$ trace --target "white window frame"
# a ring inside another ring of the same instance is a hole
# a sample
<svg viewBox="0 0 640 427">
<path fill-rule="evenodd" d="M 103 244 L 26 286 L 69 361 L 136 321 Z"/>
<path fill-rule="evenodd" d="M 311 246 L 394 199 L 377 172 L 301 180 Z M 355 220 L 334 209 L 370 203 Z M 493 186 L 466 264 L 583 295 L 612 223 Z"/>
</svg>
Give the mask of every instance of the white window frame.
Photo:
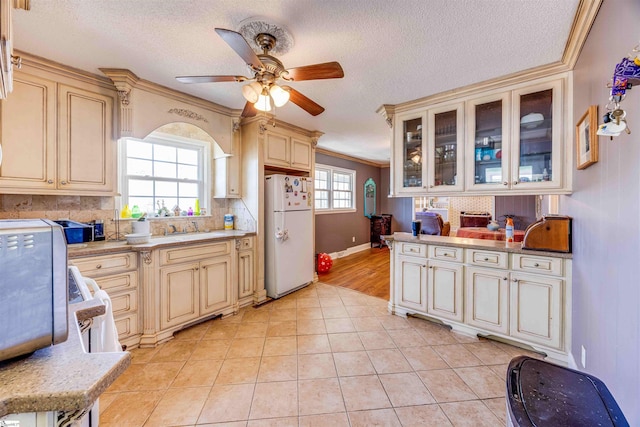
<svg viewBox="0 0 640 427">
<path fill-rule="evenodd" d="M 315 187 L 315 171 L 319 170 L 328 171 L 329 175 L 329 208 L 319 208 L 315 207 L 315 201 L 314 206 L 315 214 L 324 214 L 347 213 L 357 212 L 356 202 L 357 192 L 357 175 L 355 170 L 348 169 L 339 167 L 321 164 L 315 164 L 314 177 L 313 175 L 314 185 L 314 191 L 317 195 L 317 190 Z M 338 172 L 352 175 L 351 202 L 351 208 L 333 208 L 333 173 Z"/>
<path fill-rule="evenodd" d="M 175 135 L 156 132 L 142 139 L 129 137 L 119 139 L 118 186 L 121 195 L 120 206 L 115 206 L 120 209 L 127 203 L 129 198 L 127 181 L 130 177 L 127 173 L 127 156 L 126 143 L 131 140 L 140 141 L 155 144 L 159 144 L 171 147 L 180 148 L 196 149 L 198 153 L 200 167 L 198 171 L 198 198 L 201 204 L 201 208 L 205 208 L 209 206 L 211 190 L 211 149 L 210 144 L 204 141 L 182 137 Z M 165 206 L 170 210 L 173 206 Z M 171 179 L 168 181 L 175 181 Z"/>
</svg>

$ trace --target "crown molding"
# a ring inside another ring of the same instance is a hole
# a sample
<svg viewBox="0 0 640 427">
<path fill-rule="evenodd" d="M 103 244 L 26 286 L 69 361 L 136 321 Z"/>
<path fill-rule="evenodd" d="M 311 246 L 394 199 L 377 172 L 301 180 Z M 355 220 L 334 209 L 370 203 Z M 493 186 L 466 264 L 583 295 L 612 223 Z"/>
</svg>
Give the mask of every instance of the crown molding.
<svg viewBox="0 0 640 427">
<path fill-rule="evenodd" d="M 367 160 L 336 152 L 322 148 L 318 147 L 316 149 L 316 154 L 322 154 L 342 159 L 380 168 L 389 167 L 389 162 L 376 162 L 371 160 Z"/>
<path fill-rule="evenodd" d="M 12 4 L 13 8 L 18 9 L 23 9 L 29 11 L 30 9 L 30 0 L 12 0 Z"/>
<path fill-rule="evenodd" d="M 250 125 L 256 122 L 265 126 L 266 129 L 271 128 L 287 130 L 293 132 L 307 136 L 317 141 L 325 133 L 317 130 L 310 130 L 276 119 L 271 114 L 263 115 L 262 113 L 250 118 L 242 118 L 240 122 L 241 126 Z"/>
<path fill-rule="evenodd" d="M 563 55 L 562 62 L 567 65 L 569 69 L 573 69 L 578 59 L 579 55 L 600 8 L 602 4 L 603 0 L 581 0 L 578 6 Z"/>
</svg>

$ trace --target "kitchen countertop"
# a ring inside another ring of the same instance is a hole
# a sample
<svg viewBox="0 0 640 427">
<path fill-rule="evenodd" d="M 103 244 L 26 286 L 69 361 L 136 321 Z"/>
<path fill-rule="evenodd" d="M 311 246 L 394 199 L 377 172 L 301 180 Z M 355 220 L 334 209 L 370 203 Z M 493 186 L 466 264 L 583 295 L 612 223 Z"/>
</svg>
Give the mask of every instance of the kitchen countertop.
<svg viewBox="0 0 640 427">
<path fill-rule="evenodd" d="M 392 235 L 385 235 L 380 237 L 393 245 L 394 241 L 414 243 L 433 244 L 444 246 L 460 247 L 474 249 L 480 249 L 531 255 L 548 256 L 567 259 L 572 259 L 572 254 L 568 253 L 522 249 L 522 243 L 511 243 L 500 241 L 444 236 L 423 235 L 414 236 L 410 233 L 397 232 Z"/>
<path fill-rule="evenodd" d="M 213 241 L 234 239 L 249 236 L 253 236 L 257 233 L 248 231 L 236 230 L 216 230 L 218 231 L 177 234 L 165 236 L 152 236 L 149 242 L 144 244 L 132 245 L 127 244 L 126 240 L 120 241 L 111 241 L 91 242 L 84 244 L 68 246 L 68 257 L 72 258 L 84 256 L 106 254 L 115 252 L 130 251 L 147 251 L 166 246 L 184 246 L 196 243 L 204 243 Z"/>
<path fill-rule="evenodd" d="M 83 348 L 78 322 L 106 313 L 105 307 L 100 301 L 90 300 L 69 305 L 69 327 L 68 338 L 65 342 L 38 350 L 30 355 L 7 361 L 0 362 L 0 417 L 10 414 L 55 411 L 72 411 L 83 410 L 91 406 L 98 398 L 129 366 L 131 358 L 129 352 L 93 353 L 86 353 Z"/>
</svg>

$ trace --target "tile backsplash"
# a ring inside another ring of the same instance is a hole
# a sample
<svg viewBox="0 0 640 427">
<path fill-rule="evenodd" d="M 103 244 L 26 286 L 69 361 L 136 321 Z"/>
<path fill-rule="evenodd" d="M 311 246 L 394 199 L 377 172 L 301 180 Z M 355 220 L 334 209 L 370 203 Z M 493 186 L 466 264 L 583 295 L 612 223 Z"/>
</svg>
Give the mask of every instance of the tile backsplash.
<svg viewBox="0 0 640 427">
<path fill-rule="evenodd" d="M 0 195 L 0 219 L 25 219 L 42 218 L 54 220 L 65 219 L 81 222 L 88 222 L 100 219 L 104 221 L 105 235 L 107 239 L 114 240 L 118 238 L 117 229 L 122 239 L 125 234 L 131 233 L 131 219 L 115 219 L 115 197 L 83 196 L 18 195 Z M 150 218 L 151 233 L 155 235 L 161 235 L 169 228 L 169 224 L 174 225 L 179 232 L 185 229 L 189 232 L 195 232 L 195 221 L 200 231 L 207 230 L 224 230 L 224 214 L 233 213 L 235 217 L 235 229 L 251 231 L 256 231 L 255 221 L 251 216 L 241 201 L 222 199 L 212 199 L 209 215 L 204 217 L 178 217 Z"/>
</svg>

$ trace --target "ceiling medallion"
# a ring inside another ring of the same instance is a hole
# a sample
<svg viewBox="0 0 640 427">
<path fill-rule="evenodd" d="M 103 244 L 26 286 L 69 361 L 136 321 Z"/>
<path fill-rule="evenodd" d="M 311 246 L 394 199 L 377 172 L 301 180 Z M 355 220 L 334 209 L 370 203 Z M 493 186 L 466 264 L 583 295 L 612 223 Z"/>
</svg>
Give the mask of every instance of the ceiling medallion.
<svg viewBox="0 0 640 427">
<path fill-rule="evenodd" d="M 268 34 L 274 37 L 277 41 L 274 47 L 269 50 L 269 55 L 284 55 L 293 47 L 294 43 L 293 38 L 287 29 L 280 25 L 269 22 L 265 18 L 257 17 L 253 17 L 245 20 L 240 23 L 238 31 L 247 41 L 257 54 L 263 54 L 263 49 L 256 41 L 256 37 L 261 34 Z"/>
</svg>

